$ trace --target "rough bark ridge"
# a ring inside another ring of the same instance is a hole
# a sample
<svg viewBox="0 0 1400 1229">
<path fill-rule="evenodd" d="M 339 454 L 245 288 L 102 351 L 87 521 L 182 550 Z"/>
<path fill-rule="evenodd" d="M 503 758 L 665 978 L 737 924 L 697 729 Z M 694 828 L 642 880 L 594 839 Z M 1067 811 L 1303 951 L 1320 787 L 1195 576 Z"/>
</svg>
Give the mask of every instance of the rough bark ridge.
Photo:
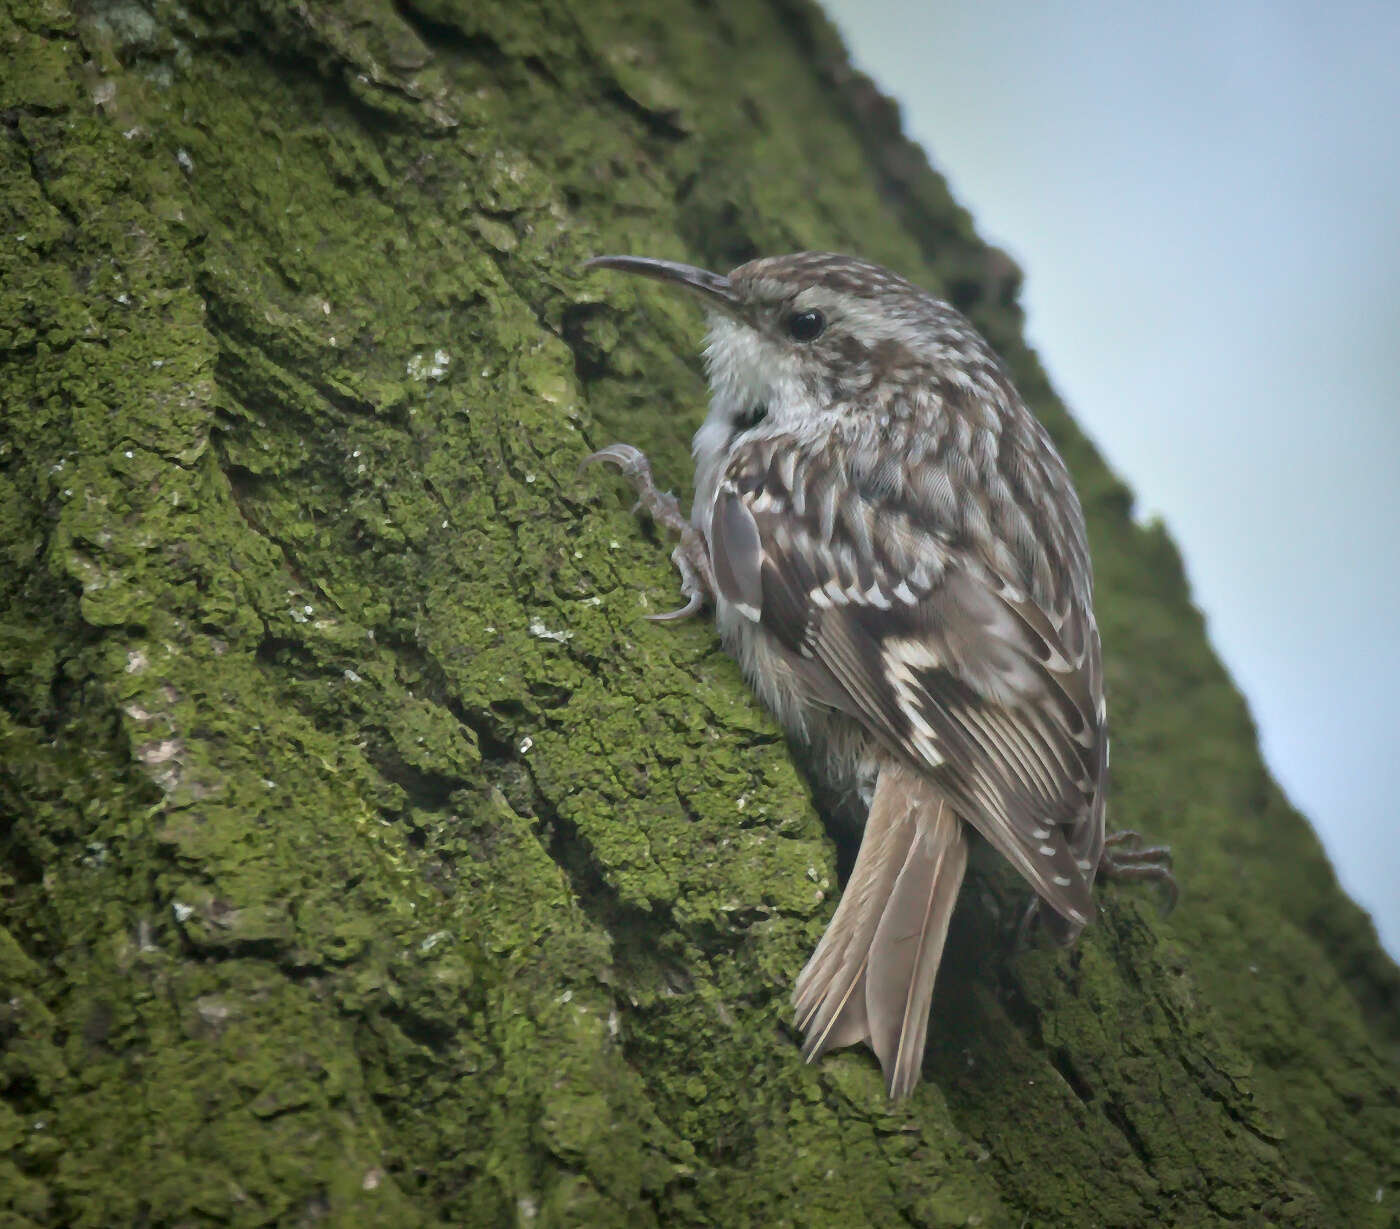
<svg viewBox="0 0 1400 1229">
<path fill-rule="evenodd" d="M 1130 497 L 1074 428 L 1021 339 L 1014 268 L 986 247 L 815 11 L 800 0 L 550 4 L 284 0 L 18 0 L 0 12 L 0 389 L 0 758 L 0 1215 L 5 1225 L 346 1224 L 1396 1225 L 1398 979 L 1365 918 L 1339 891 L 1312 833 L 1263 772 L 1246 709 L 1209 650 L 1169 539 L 1130 520 Z M 891 1111 L 871 1057 L 852 1051 L 804 1068 L 789 1023 L 788 990 L 832 909 L 836 854 L 786 749 L 702 624 L 654 628 L 639 616 L 676 595 L 664 547 L 637 530 L 620 487 L 574 470 L 585 450 L 624 437 L 679 480 L 703 401 L 694 313 L 657 290 L 579 277 L 583 257 L 614 249 L 728 264 L 799 246 L 857 250 L 945 291 L 992 337 L 1071 460 L 1091 519 L 1114 728 L 1114 820 L 1174 843 L 1185 900 L 1166 922 L 1138 893 L 1108 890 L 1102 920 L 1073 952 L 1007 950 L 1022 892 L 998 867 L 976 869 L 955 921 L 920 1093 Z"/>
</svg>

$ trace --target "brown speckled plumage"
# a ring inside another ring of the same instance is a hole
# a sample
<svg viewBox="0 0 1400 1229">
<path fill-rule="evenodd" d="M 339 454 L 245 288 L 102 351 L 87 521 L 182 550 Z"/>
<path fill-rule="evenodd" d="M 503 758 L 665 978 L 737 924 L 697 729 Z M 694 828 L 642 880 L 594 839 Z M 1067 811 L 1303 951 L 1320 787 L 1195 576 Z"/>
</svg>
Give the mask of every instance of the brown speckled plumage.
<svg viewBox="0 0 1400 1229">
<path fill-rule="evenodd" d="M 1092 609 L 1092 574 L 1082 513 L 1063 462 L 989 347 L 957 311 L 889 271 L 848 256 L 804 253 L 750 262 L 724 278 L 686 267 L 613 256 L 594 263 L 682 284 L 702 294 L 711 318 L 706 355 L 713 395 L 710 414 L 695 438 L 696 500 L 676 557 L 686 581 L 687 614 L 712 599 L 721 636 L 757 690 L 794 737 L 814 747 L 816 768 L 834 787 L 863 796 L 870 808 L 855 870 L 824 938 L 796 984 L 795 1003 L 808 1057 L 864 1039 L 880 1057 L 892 1097 L 908 1094 L 918 1077 L 933 983 L 967 858 L 966 824 L 1006 857 L 1034 889 L 1058 938 L 1070 941 L 1093 917 L 1092 883 L 1105 858 L 1104 791 L 1108 748 L 1099 636 Z M 597 456 L 631 468 L 646 498 L 650 472 L 637 452 L 617 444 Z M 1166 873 L 1160 850 L 1132 867 L 1144 876 Z"/>
</svg>

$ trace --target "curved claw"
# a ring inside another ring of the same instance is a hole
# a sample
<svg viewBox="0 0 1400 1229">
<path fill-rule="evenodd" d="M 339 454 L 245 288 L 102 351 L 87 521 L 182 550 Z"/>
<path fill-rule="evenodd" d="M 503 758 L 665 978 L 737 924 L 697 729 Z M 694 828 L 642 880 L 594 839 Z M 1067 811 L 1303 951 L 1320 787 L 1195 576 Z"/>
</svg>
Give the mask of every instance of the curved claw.
<svg viewBox="0 0 1400 1229">
<path fill-rule="evenodd" d="M 1111 876 L 1128 881 L 1150 881 L 1158 887 L 1161 898 L 1159 905 L 1160 915 L 1164 917 L 1172 913 L 1178 904 L 1180 891 L 1175 879 L 1170 870 L 1162 865 L 1143 865 L 1120 868 Z"/>
<path fill-rule="evenodd" d="M 638 449 L 630 445 L 615 443 L 593 453 L 581 460 L 578 467 L 579 472 L 590 465 L 602 463 L 613 465 L 620 471 L 630 474 L 640 473 L 647 465 L 645 455 Z"/>
<path fill-rule="evenodd" d="M 665 613 L 651 614 L 644 616 L 647 620 L 655 622 L 667 622 L 678 621 L 692 617 L 701 612 L 705 604 L 702 595 L 698 593 L 691 593 L 685 606 Z"/>
<path fill-rule="evenodd" d="M 614 443 L 585 457 L 580 463 L 580 470 L 589 465 L 603 463 L 614 467 L 632 482 L 638 496 L 633 512 L 645 512 L 657 526 L 678 535 L 681 541 L 671 555 L 681 578 L 681 591 L 687 600 L 685 606 L 673 611 L 645 616 L 651 621 L 670 622 L 688 618 L 700 612 L 715 592 L 715 581 L 707 547 L 703 539 L 682 512 L 676 496 L 657 490 L 648 458 L 636 447 L 622 443 Z"/>
<path fill-rule="evenodd" d="M 1100 876 L 1106 879 L 1114 878 L 1126 881 L 1150 881 L 1158 884 L 1164 897 L 1162 912 L 1167 915 L 1175 908 L 1179 895 L 1179 889 L 1172 871 L 1173 858 L 1169 846 L 1143 846 L 1140 834 L 1129 830 L 1122 830 L 1107 836 L 1098 869 Z"/>
<path fill-rule="evenodd" d="M 1032 932 L 1040 912 L 1040 902 L 1039 897 L 1033 895 L 1026 908 L 1017 927 L 1013 945 L 1013 952 L 1019 952 L 1026 949 L 1029 945 Z"/>
<path fill-rule="evenodd" d="M 1166 916 L 1173 912 L 1178 903 L 1180 892 L 1174 877 L 1168 874 L 1161 879 L 1164 898 L 1161 907 L 1162 916 Z"/>
</svg>

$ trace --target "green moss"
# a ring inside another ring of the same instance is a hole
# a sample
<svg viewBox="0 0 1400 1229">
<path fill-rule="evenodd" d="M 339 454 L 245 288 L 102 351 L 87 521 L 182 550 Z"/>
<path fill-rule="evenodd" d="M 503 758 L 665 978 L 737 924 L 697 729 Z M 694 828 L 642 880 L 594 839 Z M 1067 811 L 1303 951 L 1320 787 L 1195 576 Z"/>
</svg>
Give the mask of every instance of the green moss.
<svg viewBox="0 0 1400 1229">
<path fill-rule="evenodd" d="M 0 863 L 1 1200 L 11 1223 L 672 1224 L 1388 1224 L 1396 1179 L 1395 972 L 1260 765 L 1247 712 L 1210 652 L 1170 541 L 1130 522 L 1130 497 L 1075 429 L 1020 339 L 1014 268 L 988 250 L 805 6 L 588 5 L 569 12 L 513 6 L 210 3 L 22 4 L 0 21 L 11 137 L 0 153 L 0 378 L 6 391 L 0 433 L 0 802 L 9 828 Z M 1185 901 L 1165 923 L 1129 893 L 1107 892 L 1103 924 L 1072 954 L 1007 950 L 1021 894 L 1003 870 L 979 868 L 955 922 L 923 1088 L 891 1110 L 870 1056 L 855 1051 L 802 1067 L 788 1021 L 788 994 L 836 895 L 834 853 L 786 748 L 702 622 L 663 628 L 641 618 L 676 599 L 667 547 L 637 527 L 620 488 L 577 460 L 613 438 L 644 445 L 664 480 L 683 488 L 703 396 L 692 311 L 661 292 L 580 275 L 586 255 L 622 249 L 727 263 L 799 245 L 860 249 L 950 292 L 1002 348 L 1073 464 L 1091 517 L 1115 728 L 1115 819 L 1175 843 Z"/>
</svg>

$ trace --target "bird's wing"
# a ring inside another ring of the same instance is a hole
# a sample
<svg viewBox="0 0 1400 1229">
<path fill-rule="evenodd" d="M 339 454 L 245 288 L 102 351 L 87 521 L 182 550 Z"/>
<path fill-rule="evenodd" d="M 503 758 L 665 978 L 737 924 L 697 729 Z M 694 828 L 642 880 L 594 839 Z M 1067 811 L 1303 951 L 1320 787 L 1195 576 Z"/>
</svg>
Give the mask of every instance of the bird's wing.
<svg viewBox="0 0 1400 1229">
<path fill-rule="evenodd" d="M 1036 577 L 985 526 L 1012 521 L 973 490 L 962 496 L 963 512 L 949 516 L 942 498 L 920 499 L 917 489 L 896 474 L 860 471 L 837 450 L 771 437 L 738 445 L 724 472 L 711 511 L 708 533 L 719 593 L 788 649 L 799 672 L 814 681 L 813 692 L 856 718 L 893 754 L 925 773 L 959 811 L 1025 878 L 1074 931 L 1093 917 L 1091 887 L 1102 840 L 1106 748 L 1097 632 L 1089 603 L 1087 554 L 1049 562 L 1038 598 Z"/>
</svg>

